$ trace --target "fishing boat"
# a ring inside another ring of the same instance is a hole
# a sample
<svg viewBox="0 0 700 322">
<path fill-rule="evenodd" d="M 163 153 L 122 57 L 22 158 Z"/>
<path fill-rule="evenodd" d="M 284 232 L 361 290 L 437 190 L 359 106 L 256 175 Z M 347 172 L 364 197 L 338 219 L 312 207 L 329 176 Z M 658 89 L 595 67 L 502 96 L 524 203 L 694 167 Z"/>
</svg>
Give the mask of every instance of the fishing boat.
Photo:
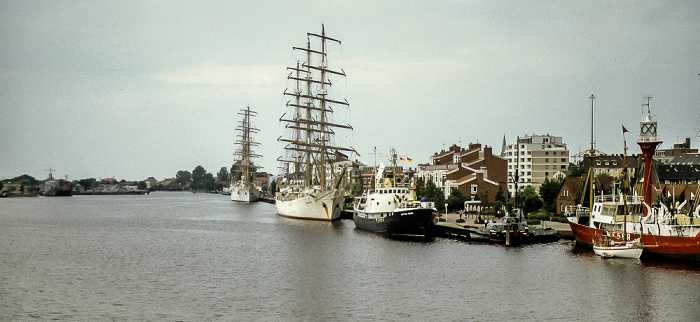
<svg viewBox="0 0 700 322">
<path fill-rule="evenodd" d="M 275 203 L 279 215 L 292 218 L 329 221 L 339 218 L 344 205 L 346 192 L 340 188 L 347 166 L 331 162 L 342 151 L 354 151 L 354 149 L 334 145 L 334 138 L 337 130 L 352 130 L 351 126 L 332 122 L 333 108 L 350 106 L 347 100 L 341 101 L 330 97 L 331 77 L 345 77 L 344 71 L 330 69 L 328 65 L 328 44 L 341 44 L 340 40 L 326 36 L 323 24 L 321 34 L 307 33 L 307 44 L 305 48 L 293 46 L 294 50 L 302 52 L 304 57 L 303 63 L 297 62 L 296 67 L 289 67 L 290 73 L 287 78 L 294 83 L 294 89 L 290 91 L 285 90 L 284 94 L 293 98 L 286 103 L 289 114 L 285 113 L 279 120 L 285 125 L 286 135 L 277 139 L 285 144 L 286 156 L 277 160 L 282 162 L 282 174 L 278 182 L 279 190 L 275 196 Z M 312 47 L 312 40 L 317 47 Z"/>
<path fill-rule="evenodd" d="M 243 116 L 242 122 L 241 120 L 236 129 L 239 131 L 236 142 L 238 149 L 233 153 L 240 157 L 233 165 L 231 173 L 231 184 L 228 192 L 232 201 L 245 202 L 253 202 L 258 201 L 261 193 L 260 188 L 253 179 L 255 172 L 260 168 L 253 163 L 251 159 L 261 157 L 252 151 L 252 147 L 260 145 L 251 138 L 253 133 L 260 131 L 252 125 L 251 118 L 257 114 L 248 106 L 237 114 Z"/>
<path fill-rule="evenodd" d="M 397 182 L 396 165 L 397 157 L 396 152 L 392 148 L 391 157 L 393 166 L 392 170 L 385 171 L 384 163 L 381 163 L 375 175 L 375 189 L 369 189 L 356 199 L 353 205 L 354 210 L 353 221 L 358 229 L 381 233 L 396 237 L 407 238 L 419 238 L 423 239 L 431 237 L 435 221 L 437 210 L 432 202 L 425 200 L 417 200 L 414 190 L 410 189 L 407 182 Z"/>
<path fill-rule="evenodd" d="M 590 248 L 606 234 L 618 240 L 634 241 L 639 238 L 644 247 L 643 256 L 663 259 L 700 262 L 700 205 L 694 205 L 693 216 L 672 213 L 665 205 L 652 206 L 652 171 L 653 157 L 656 147 L 661 143 L 656 134 L 657 123 L 650 112 L 648 99 L 646 100 L 647 113 L 640 123 L 640 138 L 638 142 L 644 159 L 644 172 L 641 187 L 642 196 L 617 194 L 595 196 L 593 192 L 593 162 L 589 162 L 588 178 L 586 182 L 590 203 L 588 207 L 581 205 L 567 207 L 565 213 L 577 245 Z M 596 158 L 593 153 L 589 158 Z M 627 130 L 623 128 L 623 133 Z"/>
</svg>

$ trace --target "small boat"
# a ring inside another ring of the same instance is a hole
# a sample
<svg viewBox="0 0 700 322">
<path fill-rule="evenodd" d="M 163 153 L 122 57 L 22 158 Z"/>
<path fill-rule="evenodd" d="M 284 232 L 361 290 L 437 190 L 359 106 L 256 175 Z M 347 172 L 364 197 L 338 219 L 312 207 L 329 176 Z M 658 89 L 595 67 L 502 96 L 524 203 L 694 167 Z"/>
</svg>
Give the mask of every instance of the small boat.
<svg viewBox="0 0 700 322">
<path fill-rule="evenodd" d="M 643 246 L 640 237 L 632 241 L 616 241 L 611 235 L 603 234 L 598 241 L 594 243 L 593 248 L 595 254 L 605 258 L 610 258 L 614 257 L 625 258 L 639 259 L 643 251 Z"/>
</svg>

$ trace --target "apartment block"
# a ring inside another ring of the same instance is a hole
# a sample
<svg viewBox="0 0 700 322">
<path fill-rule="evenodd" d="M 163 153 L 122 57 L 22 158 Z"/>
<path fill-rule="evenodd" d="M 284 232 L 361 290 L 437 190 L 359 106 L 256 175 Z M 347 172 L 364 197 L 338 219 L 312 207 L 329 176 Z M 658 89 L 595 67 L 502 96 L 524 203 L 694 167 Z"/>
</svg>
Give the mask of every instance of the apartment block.
<svg viewBox="0 0 700 322">
<path fill-rule="evenodd" d="M 515 144 L 506 145 L 502 153 L 502 157 L 508 161 L 508 191 L 514 191 L 516 174 L 518 175 L 518 188 L 519 190 L 531 184 L 537 191 L 546 178 L 553 179 L 565 177 L 568 170 L 569 162 L 569 152 L 561 137 L 548 135 L 537 135 L 518 137 Z"/>
</svg>

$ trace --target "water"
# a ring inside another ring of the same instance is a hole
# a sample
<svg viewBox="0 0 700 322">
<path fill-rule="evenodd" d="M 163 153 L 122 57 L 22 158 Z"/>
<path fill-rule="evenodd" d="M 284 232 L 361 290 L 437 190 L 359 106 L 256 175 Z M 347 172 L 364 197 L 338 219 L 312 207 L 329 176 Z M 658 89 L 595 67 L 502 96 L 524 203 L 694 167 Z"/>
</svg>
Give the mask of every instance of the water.
<svg viewBox="0 0 700 322">
<path fill-rule="evenodd" d="M 226 196 L 184 193 L 155 193 L 145 196 L 75 196 L 67 198 L 20 198 L 0 199 L 0 320 L 52 319 L 67 320 L 476 320 L 652 320 L 697 321 L 700 316 L 700 267 L 623 259 L 602 259 L 576 247 L 569 241 L 512 248 L 438 238 L 428 243 L 397 241 L 355 229 L 351 219 L 331 223 L 294 220 L 277 216 L 274 205 L 233 203 Z"/>
</svg>

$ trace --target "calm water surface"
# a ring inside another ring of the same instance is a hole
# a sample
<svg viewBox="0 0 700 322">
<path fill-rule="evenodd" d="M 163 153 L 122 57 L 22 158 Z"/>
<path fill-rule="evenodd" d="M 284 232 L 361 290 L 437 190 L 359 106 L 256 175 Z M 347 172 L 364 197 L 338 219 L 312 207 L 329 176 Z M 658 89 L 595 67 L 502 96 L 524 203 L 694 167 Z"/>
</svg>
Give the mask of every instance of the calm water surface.
<svg viewBox="0 0 700 322">
<path fill-rule="evenodd" d="M 438 238 L 426 243 L 398 241 L 356 230 L 351 219 L 331 223 L 294 220 L 277 216 L 274 205 L 259 203 L 250 205 L 231 202 L 226 196 L 184 193 L 155 193 L 145 196 L 75 196 L 67 198 L 0 198 L 0 320 L 54 319 L 65 320 L 355 320 L 638 320 L 697 321 L 700 317 L 700 267 L 622 259 L 600 259 L 588 251 L 576 249 L 570 241 L 510 248 Z"/>
</svg>

